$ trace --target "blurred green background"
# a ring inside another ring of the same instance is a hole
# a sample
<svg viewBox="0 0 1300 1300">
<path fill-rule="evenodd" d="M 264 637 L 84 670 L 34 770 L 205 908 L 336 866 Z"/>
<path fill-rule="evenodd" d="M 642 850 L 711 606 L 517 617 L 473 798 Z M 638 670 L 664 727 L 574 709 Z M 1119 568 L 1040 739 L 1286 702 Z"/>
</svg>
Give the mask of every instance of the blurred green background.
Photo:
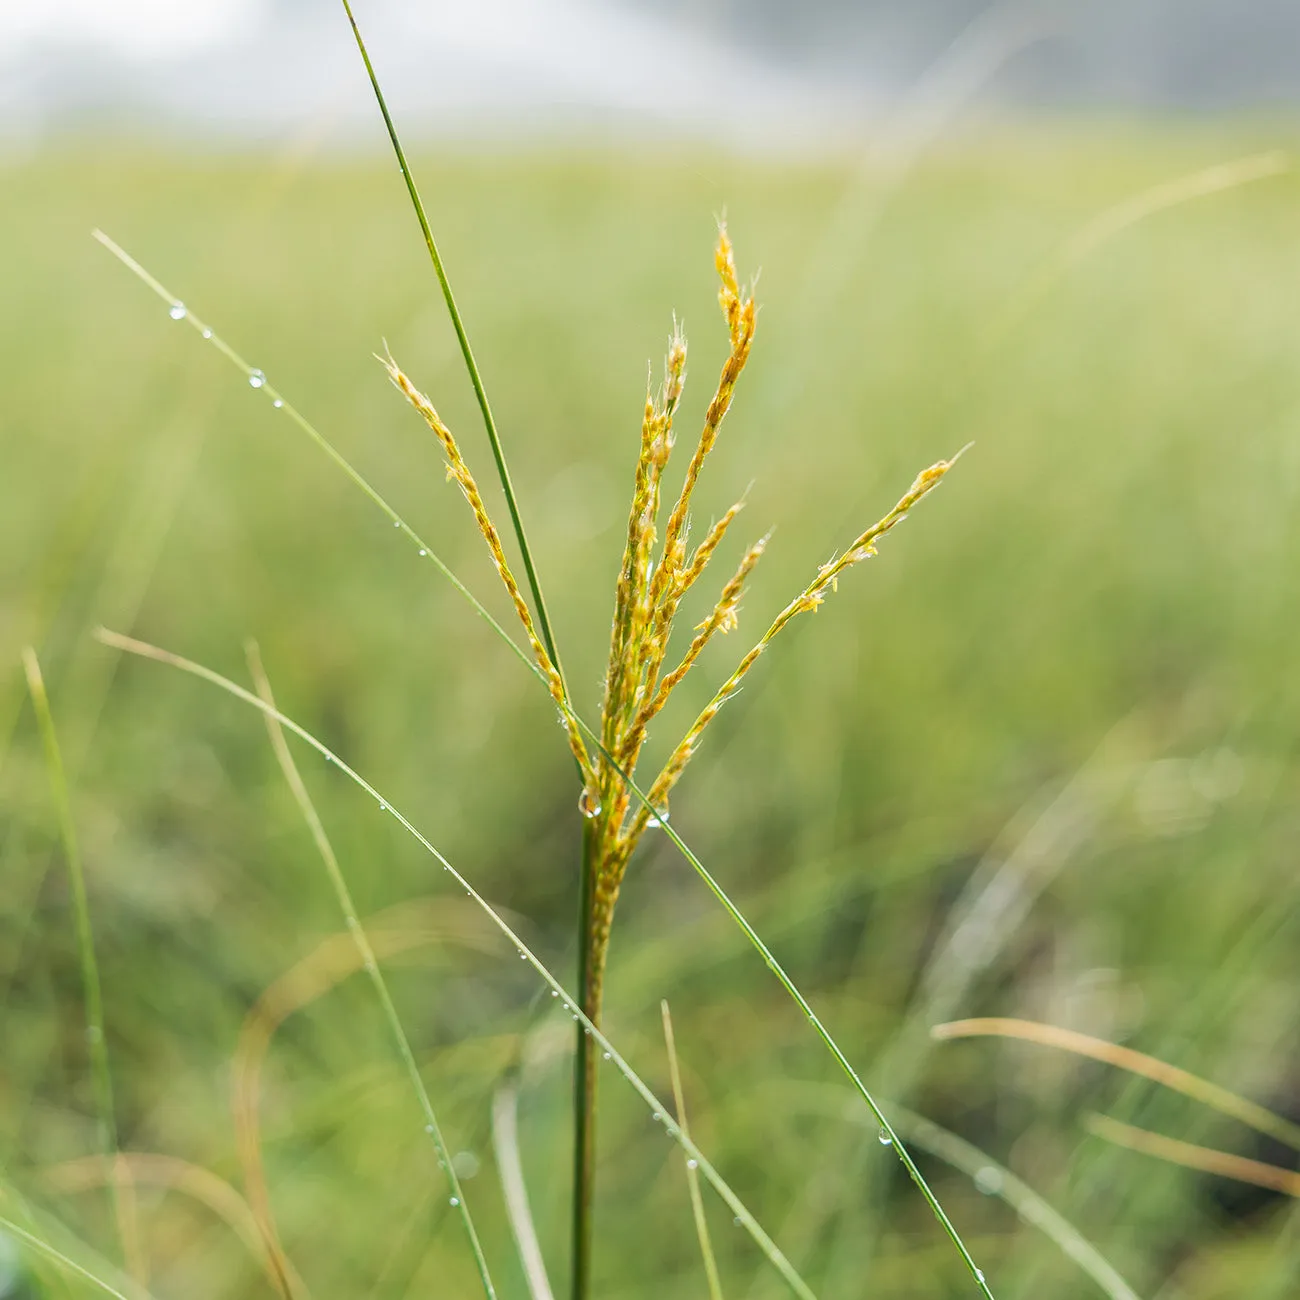
<svg viewBox="0 0 1300 1300">
<path fill-rule="evenodd" d="M 714 646 L 654 735 L 661 756 L 773 613 L 933 460 L 976 443 L 935 496 L 820 611 L 785 634 L 711 732 L 674 800 L 673 821 L 766 937 L 871 1086 L 965 1137 L 1042 1193 L 1145 1298 L 1289 1297 L 1300 1291 L 1300 1223 L 1291 1201 L 1111 1146 L 1085 1130 L 1091 1112 L 1284 1165 L 1295 1158 L 1184 1098 L 1048 1049 L 988 1040 L 931 1045 L 927 1025 L 955 1016 L 1019 1015 L 1126 1042 L 1298 1118 L 1297 1011 L 1297 493 L 1300 488 L 1299 178 L 1291 170 L 1149 214 L 1098 240 L 1117 204 L 1208 166 L 1293 142 L 1277 128 L 990 128 L 951 139 L 902 172 L 851 157 L 805 165 L 654 148 L 426 153 L 416 166 L 495 407 L 579 707 L 595 715 L 646 376 L 678 312 L 693 346 L 681 438 L 701 416 L 726 344 L 711 266 L 714 215 L 726 211 L 743 275 L 762 268 L 760 336 L 697 502 L 702 523 L 754 484 L 712 588 L 751 538 L 776 527 L 734 635 Z M 67 877 L 18 651 L 39 647 L 69 767 L 96 928 L 122 1147 L 177 1156 L 240 1184 L 230 1097 L 239 1027 L 261 993 L 342 926 L 327 883 L 254 713 L 196 681 L 94 643 L 96 624 L 135 634 L 245 681 L 243 638 L 257 639 L 280 701 L 407 813 L 571 985 L 579 828 L 572 766 L 545 693 L 437 573 L 269 402 L 89 238 L 100 225 L 206 319 L 340 447 L 495 612 L 510 613 L 435 444 L 371 359 L 384 341 L 457 432 L 492 501 L 499 501 L 471 393 L 400 179 L 388 161 L 152 149 L 106 141 L 51 146 L 0 171 L 5 310 L 0 315 L 0 986 L 4 1009 L 0 1136 L 9 1217 L 25 1205 L 80 1260 L 119 1255 L 104 1193 L 67 1172 L 96 1145 Z M 658 1000 L 671 1001 L 695 1136 L 822 1297 L 973 1295 L 957 1258 L 802 1019 L 669 843 L 642 847 L 619 905 L 608 993 L 608 1033 L 656 1089 L 668 1090 Z M 391 819 L 305 748 L 299 757 L 362 909 L 384 933 L 429 938 L 386 963 L 503 1296 L 524 1296 L 488 1134 L 493 1089 L 521 1050 L 520 1142 L 539 1233 L 558 1292 L 566 1272 L 569 1026 L 525 966 Z M 479 1284 L 368 985 L 353 978 L 288 1017 L 271 1047 L 263 1078 L 264 1163 L 285 1247 L 315 1297 L 471 1296 Z M 606 1298 L 705 1295 L 680 1155 L 613 1073 L 603 1089 L 595 1293 Z M 141 1185 L 137 1212 L 154 1295 L 202 1298 L 273 1294 L 253 1255 L 192 1198 Z M 921 1159 L 1000 1298 L 1103 1294 L 1037 1227 L 938 1161 Z M 781 1282 L 707 1192 L 727 1297 L 777 1296 Z M 31 1260 L 34 1295 L 93 1291 Z"/>
</svg>

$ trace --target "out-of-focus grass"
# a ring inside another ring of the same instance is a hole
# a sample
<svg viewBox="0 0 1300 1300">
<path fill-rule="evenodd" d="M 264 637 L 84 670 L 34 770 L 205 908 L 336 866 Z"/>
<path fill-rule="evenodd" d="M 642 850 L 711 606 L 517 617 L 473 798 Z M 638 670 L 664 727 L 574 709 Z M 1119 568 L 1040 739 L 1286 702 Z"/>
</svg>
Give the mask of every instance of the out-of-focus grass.
<svg viewBox="0 0 1300 1300">
<path fill-rule="evenodd" d="M 737 635 L 747 642 L 821 561 L 896 498 L 918 467 L 977 439 L 937 499 L 766 662 L 708 739 L 673 805 L 674 821 L 741 901 L 873 1084 L 969 1137 L 1046 1195 L 1145 1296 L 1175 1274 L 1181 1296 L 1288 1295 L 1298 1263 L 1287 1208 L 1102 1145 L 1082 1130 L 1086 1110 L 1259 1155 L 1187 1102 L 1015 1044 L 916 1045 L 902 1030 L 926 1008 L 925 969 L 966 886 L 1010 855 L 1027 903 L 952 1014 L 1024 1014 L 1130 1042 L 1278 1108 L 1293 1103 L 1297 1080 L 1295 823 L 1300 693 L 1293 665 L 1300 440 L 1298 177 L 1282 176 L 1157 215 L 1092 252 L 998 340 L 1008 302 L 1090 217 L 1139 189 L 1258 147 L 1259 139 L 1190 132 L 982 137 L 925 160 L 882 207 L 848 166 L 765 166 L 698 155 L 427 157 L 419 169 L 499 420 L 576 698 L 594 714 L 646 371 L 678 309 L 694 344 L 685 430 L 723 353 L 710 262 L 711 214 L 725 208 L 745 264 L 764 267 L 753 369 L 701 488 L 700 510 L 721 509 L 753 478 L 746 534 L 777 526 Z M 0 991 L 4 999 L 0 1156 L 11 1180 L 39 1201 L 46 1167 L 93 1150 L 94 1131 L 67 908 L 35 726 L 24 710 L 18 647 L 40 645 L 69 766 L 99 945 L 123 1145 L 182 1156 L 236 1179 L 228 1068 L 240 1022 L 259 992 L 339 924 L 256 717 L 151 665 L 120 663 L 86 634 L 102 621 L 241 676 L 243 636 L 257 636 L 282 705 L 351 759 L 567 971 L 579 849 L 572 769 L 546 696 L 432 571 L 297 433 L 88 239 L 102 225 L 202 312 L 339 444 L 495 609 L 499 593 L 439 455 L 370 357 L 385 336 L 490 479 L 469 389 L 398 180 L 390 165 L 182 156 L 108 145 L 65 148 L 3 168 L 4 311 L 0 323 L 0 742 Z M 666 1083 L 657 1001 L 671 997 L 693 1133 L 822 1294 L 962 1294 L 954 1260 L 870 1133 L 826 1110 L 834 1069 L 681 860 L 659 846 L 630 870 L 610 970 L 608 1030 L 649 1078 Z M 285 1244 L 316 1295 L 472 1294 L 474 1276 L 363 983 L 353 980 L 289 1021 L 266 1070 L 265 1159 Z M 532 1018 L 528 973 L 452 898 L 464 935 L 393 971 L 393 986 L 450 1139 L 482 1165 L 466 1187 L 506 1294 L 521 1295 L 487 1143 L 490 1086 Z M 679 1163 L 636 1102 L 611 1079 L 604 1090 L 596 1284 L 602 1296 L 704 1293 Z M 444 889 L 429 863 L 335 773 L 305 768 L 364 913 Z M 533 1038 L 520 1113 L 524 1163 L 554 1281 L 564 1276 L 567 1038 Z M 159 1294 L 252 1295 L 258 1267 L 203 1210 L 140 1192 Z M 938 1169 L 939 1191 L 1002 1296 L 1095 1294 L 1029 1227 Z M 776 1294 L 752 1251 L 720 1216 L 714 1232 L 727 1295 Z M 740 650 L 732 636 L 656 732 L 665 750 Z M 100 1196 L 45 1198 L 81 1234 L 112 1251 Z"/>
</svg>

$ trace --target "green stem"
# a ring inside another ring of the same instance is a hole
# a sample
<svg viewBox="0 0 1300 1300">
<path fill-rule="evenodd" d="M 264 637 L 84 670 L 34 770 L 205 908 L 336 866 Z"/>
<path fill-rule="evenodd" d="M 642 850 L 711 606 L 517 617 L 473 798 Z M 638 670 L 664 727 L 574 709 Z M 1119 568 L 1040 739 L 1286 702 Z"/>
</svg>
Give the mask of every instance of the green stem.
<svg viewBox="0 0 1300 1300">
<path fill-rule="evenodd" d="M 590 1277 L 595 1159 L 597 1064 L 594 1041 L 581 1021 L 576 1027 L 576 1048 L 573 1082 L 574 1125 L 571 1266 L 571 1300 L 586 1300 L 590 1289 Z M 595 880 L 601 841 L 599 817 L 587 819 L 584 824 L 580 896 L 578 982 L 581 1012 L 597 1028 L 600 1022 L 600 991 L 595 977 L 596 965 L 594 960 Z"/>
<path fill-rule="evenodd" d="M 546 607 L 495 422 L 476 361 L 415 182 L 349 1 L 341 0 L 363 61 L 422 232 L 452 322 L 483 419 L 535 605 L 542 638 L 552 661 L 563 680 L 563 674 Z"/>
<path fill-rule="evenodd" d="M 60 837 L 68 867 L 85 1006 L 86 1034 L 96 1104 L 101 1152 L 108 1167 L 108 1181 L 111 1209 L 120 1236 L 124 1262 L 129 1261 L 128 1238 L 116 1164 L 118 1149 L 113 1092 L 105 1038 L 101 986 L 93 936 L 83 865 L 74 823 L 64 766 L 44 680 L 36 653 L 30 646 L 23 649 L 24 670 L 43 743 L 50 785 L 55 804 Z"/>
</svg>

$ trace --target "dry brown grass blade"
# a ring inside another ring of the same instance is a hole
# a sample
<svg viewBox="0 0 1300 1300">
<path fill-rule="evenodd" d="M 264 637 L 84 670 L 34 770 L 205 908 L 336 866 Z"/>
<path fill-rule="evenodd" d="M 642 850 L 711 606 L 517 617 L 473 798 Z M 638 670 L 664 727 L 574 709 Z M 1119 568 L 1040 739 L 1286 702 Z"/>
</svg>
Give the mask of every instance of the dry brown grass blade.
<svg viewBox="0 0 1300 1300">
<path fill-rule="evenodd" d="M 1099 1114 L 1088 1116 L 1086 1123 L 1090 1132 L 1107 1141 L 1188 1168 L 1247 1183 L 1300 1199 L 1300 1173 L 1230 1153 L 1154 1133 Z"/>
<path fill-rule="evenodd" d="M 307 1295 L 306 1287 L 286 1259 L 275 1260 L 269 1251 L 258 1223 L 248 1203 L 233 1186 L 212 1172 L 183 1159 L 162 1154 L 129 1152 L 118 1154 L 116 1177 L 129 1179 L 133 1185 L 145 1185 L 168 1191 L 179 1192 L 204 1205 L 228 1225 L 266 1274 L 273 1288 L 281 1295 Z M 96 1156 L 62 1162 L 44 1171 L 43 1180 L 49 1190 L 59 1193 L 74 1193 L 103 1185 L 106 1175 L 104 1162 Z M 285 1268 L 290 1273 L 292 1290 L 286 1290 L 283 1275 Z"/>
<path fill-rule="evenodd" d="M 1281 1116 L 1197 1075 L 1135 1050 L 1074 1031 L 1043 1023 L 1013 1018 L 978 1018 L 945 1023 L 931 1027 L 931 1035 L 938 1039 L 988 1036 L 1018 1039 L 1060 1049 L 1103 1062 L 1153 1081 L 1192 1098 L 1300 1151 L 1300 1127 Z"/>
<path fill-rule="evenodd" d="M 1022 321 L 1068 271 L 1102 245 L 1130 227 L 1164 211 L 1241 186 L 1286 173 L 1292 168 L 1292 160 L 1283 150 L 1273 150 L 1218 164 L 1151 186 L 1116 203 L 1094 216 L 1049 257 L 995 320 L 985 343 L 989 348 L 1003 341 Z"/>
</svg>

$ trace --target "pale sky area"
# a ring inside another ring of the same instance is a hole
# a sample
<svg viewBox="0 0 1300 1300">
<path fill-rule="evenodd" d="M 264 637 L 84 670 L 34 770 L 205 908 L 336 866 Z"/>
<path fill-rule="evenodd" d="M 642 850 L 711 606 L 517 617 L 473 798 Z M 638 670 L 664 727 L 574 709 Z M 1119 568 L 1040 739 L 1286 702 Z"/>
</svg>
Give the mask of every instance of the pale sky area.
<svg viewBox="0 0 1300 1300">
<path fill-rule="evenodd" d="M 919 95 L 946 99 L 959 90 L 963 110 L 1094 106 L 1181 111 L 1294 111 L 1300 100 L 1300 0 L 787 0 L 362 0 L 354 3 L 390 99 L 411 136 L 490 131 L 511 137 L 548 132 L 643 132 L 713 138 L 750 147 L 839 141 L 871 130 Z M 305 129 L 342 142 L 372 138 L 374 113 L 338 0 L 0 0 L 0 134 L 13 140 L 77 127 L 265 139 Z"/>
<path fill-rule="evenodd" d="M 668 24 L 649 9 L 591 0 L 476 0 L 472 3 L 361 0 L 356 8 L 389 97 L 416 134 L 496 125 L 509 131 L 560 127 L 693 129 L 720 135 L 810 130 L 857 112 L 863 97 L 851 80 L 818 80 L 709 36 Z M 95 124 L 189 128 L 265 135 L 326 118 L 342 134 L 373 125 L 373 109 L 341 6 L 328 0 L 30 0 L 0 0 L 0 124 L 29 131 L 94 115 Z"/>
<path fill-rule="evenodd" d="M 188 54 L 230 37 L 260 9 L 259 0 L 0 0 L 0 53 L 8 55 L 39 50 L 42 45 L 79 43 L 111 50 L 116 55 L 143 60 Z"/>
</svg>

